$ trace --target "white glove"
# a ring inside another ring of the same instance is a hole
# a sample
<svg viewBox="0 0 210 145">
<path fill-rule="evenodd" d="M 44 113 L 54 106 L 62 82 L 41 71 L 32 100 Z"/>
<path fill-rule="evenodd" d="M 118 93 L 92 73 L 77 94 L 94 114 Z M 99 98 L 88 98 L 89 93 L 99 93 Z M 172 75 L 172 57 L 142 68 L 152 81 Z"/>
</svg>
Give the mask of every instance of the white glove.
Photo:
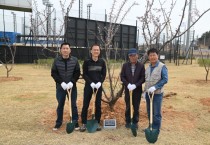
<svg viewBox="0 0 210 145">
<path fill-rule="evenodd" d="M 92 82 L 90 85 L 92 88 L 92 89 L 96 88 L 96 84 Z"/>
<path fill-rule="evenodd" d="M 136 85 L 134 84 L 130 85 L 133 86 L 131 88 L 132 90 L 136 89 Z"/>
<path fill-rule="evenodd" d="M 130 92 L 132 85 L 129 83 L 127 87 Z"/>
<path fill-rule="evenodd" d="M 152 93 L 157 89 L 153 86 L 148 89 L 148 93 Z"/>
<path fill-rule="evenodd" d="M 68 86 L 67 85 L 64 81 L 63 83 L 62 81 L 61 86 L 64 90 L 66 90 Z"/>
<path fill-rule="evenodd" d="M 71 82 L 70 81 L 67 85 L 67 89 L 71 89 L 73 87 L 73 83 Z"/>
<path fill-rule="evenodd" d="M 97 82 L 99 83 L 96 83 L 95 88 L 98 89 L 101 87 L 101 82 Z"/>
</svg>

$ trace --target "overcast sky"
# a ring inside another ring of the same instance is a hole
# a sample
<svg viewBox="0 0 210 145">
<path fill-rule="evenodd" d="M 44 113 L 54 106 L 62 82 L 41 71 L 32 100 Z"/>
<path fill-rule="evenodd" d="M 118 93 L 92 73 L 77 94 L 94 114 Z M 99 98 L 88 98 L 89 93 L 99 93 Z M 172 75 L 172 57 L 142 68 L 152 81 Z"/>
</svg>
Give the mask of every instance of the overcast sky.
<svg viewBox="0 0 210 145">
<path fill-rule="evenodd" d="M 107 14 L 109 13 L 112 5 L 112 0 L 83 0 L 83 18 L 87 18 L 87 4 L 90 3 L 92 4 L 91 11 L 91 19 L 96 20 L 102 20 L 102 22 L 105 18 L 105 9 Z M 137 17 L 141 16 L 144 14 L 145 8 L 145 0 L 135 0 L 140 4 L 138 5 L 133 7 L 132 9 L 125 19 L 122 23 L 124 24 L 133 25 L 135 26 L 136 24 Z M 210 12 L 207 12 L 201 19 L 194 27 L 195 33 L 197 33 L 194 35 L 200 37 L 204 32 L 209 31 L 210 31 Z M 179 19 L 180 21 L 180 16 L 182 13 L 182 9 L 184 4 L 184 0 L 177 0 L 177 2 L 172 14 L 172 25 L 175 29 L 178 25 Z M 209 8 L 210 8 L 209 0 L 193 0 L 196 5 L 197 9 L 199 10 L 200 14 L 205 10 Z M 5 10 L 6 31 L 13 31 L 13 21 L 11 11 L 7 10 Z M 70 12 L 70 16 L 78 17 L 79 13 L 79 0 L 76 0 Z M 21 12 L 15 12 L 17 15 L 17 31 L 21 33 L 21 26 L 22 24 L 21 19 L 25 13 Z M 60 8 L 59 1 L 57 0 L 50 0 L 50 1 L 57 10 L 57 16 L 61 12 L 59 8 Z M 4 30 L 3 29 L 3 10 L 0 10 L 0 31 Z M 37 0 L 39 7 L 40 10 L 44 10 L 44 5 L 43 7 L 42 0 Z M 128 0 L 128 2 L 125 7 L 124 11 L 135 1 L 133 0 Z M 120 4 L 122 0 L 117 0 L 116 10 L 118 9 Z M 187 22 L 188 10 L 188 6 L 187 8 L 184 22 Z M 27 20 L 29 25 L 29 13 L 26 13 Z M 170 5 L 169 4 L 165 4 L 165 8 L 168 9 Z M 156 9 L 159 6 L 157 2 L 159 1 L 156 1 L 155 5 Z M 137 21 L 139 27 L 140 27 L 140 23 L 141 22 Z M 172 0 L 168 0 L 169 2 Z M 141 28 L 140 31 L 141 33 Z"/>
</svg>

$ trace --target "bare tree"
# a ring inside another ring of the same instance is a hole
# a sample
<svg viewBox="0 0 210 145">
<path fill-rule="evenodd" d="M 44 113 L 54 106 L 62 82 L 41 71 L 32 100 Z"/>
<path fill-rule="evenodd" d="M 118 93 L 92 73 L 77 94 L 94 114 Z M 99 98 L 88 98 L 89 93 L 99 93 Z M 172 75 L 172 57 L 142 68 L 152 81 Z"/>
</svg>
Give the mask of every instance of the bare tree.
<svg viewBox="0 0 210 145">
<path fill-rule="evenodd" d="M 124 0 L 122 1 L 120 6 L 116 13 L 115 14 L 115 9 L 117 1 L 118 0 L 114 0 L 112 5 L 111 10 L 109 14 L 109 25 L 104 27 L 99 26 L 98 29 L 99 35 L 97 38 L 101 41 L 102 49 L 103 50 L 105 51 L 105 60 L 107 67 L 109 88 L 109 92 L 108 94 L 104 88 L 103 90 L 104 94 L 104 98 L 103 101 L 109 104 L 109 105 L 112 111 L 116 102 L 122 95 L 124 88 L 119 79 L 119 74 L 116 79 L 114 76 L 115 72 L 115 64 L 112 64 L 110 61 L 110 55 L 111 51 L 110 46 L 114 46 L 116 45 L 112 44 L 113 37 L 114 37 L 118 30 L 120 25 L 125 18 L 126 16 L 132 8 L 133 6 L 138 5 L 136 2 L 133 2 L 127 9 L 123 14 L 123 9 L 125 9 L 126 4 L 128 1 L 129 0 Z M 105 36 L 104 38 L 104 34 L 105 32 Z"/>
<path fill-rule="evenodd" d="M 208 78 L 210 67 L 210 58 L 209 60 L 210 56 L 209 58 L 209 53 L 208 51 L 205 59 L 202 51 L 200 47 L 199 49 L 201 55 L 201 59 L 198 60 L 198 62 L 200 66 L 204 66 L 206 73 L 205 79 L 207 83 L 208 79 Z"/>
<path fill-rule="evenodd" d="M 9 77 L 9 75 L 13 68 L 14 64 L 16 49 L 16 45 L 11 46 L 8 42 L 5 43 L 7 43 L 4 47 L 3 45 L 4 53 L 4 59 L 3 57 L 1 61 L 0 59 L 0 63 L 5 67 L 6 71 L 6 76 Z"/>
<path fill-rule="evenodd" d="M 62 40 L 64 39 L 60 36 L 63 36 L 64 35 L 65 27 L 65 22 L 67 22 L 66 18 L 68 15 L 75 1 L 76 0 L 71 0 L 67 2 L 66 0 L 59 0 L 60 6 L 62 17 L 57 17 L 56 19 L 59 24 L 57 27 L 59 27 L 58 28 L 57 32 L 53 27 L 47 28 L 51 31 L 55 32 L 55 36 L 53 38 L 55 42 Z M 47 13 L 46 9 L 44 10 L 40 10 L 38 4 L 36 0 L 33 0 L 33 16 L 37 16 L 38 18 L 38 24 L 35 26 L 32 20 L 31 23 L 32 21 L 31 25 L 33 28 L 38 26 L 44 34 L 48 40 L 49 39 L 51 38 L 51 37 L 47 31 L 48 31 L 46 27 L 47 20 L 49 16 L 50 15 L 55 12 L 55 8 L 49 13 Z M 52 49 L 47 48 L 47 46 L 43 41 L 39 41 L 38 36 L 34 34 L 34 36 L 33 36 L 39 43 L 43 49 L 45 49 L 49 51 L 57 53 L 59 51 L 50 50 Z M 58 49 L 59 48 L 59 44 L 56 43 L 55 45 Z M 60 8 L 56 6 L 56 10 L 58 8 Z"/>
<path fill-rule="evenodd" d="M 142 17 L 138 17 L 139 20 L 142 24 L 142 34 L 146 43 L 148 49 L 149 48 L 154 47 L 153 44 L 156 44 L 156 48 L 160 51 L 166 46 L 168 47 L 168 44 L 172 42 L 175 39 L 181 36 L 187 32 L 202 16 L 210 10 L 210 8 L 205 11 L 200 15 L 197 12 L 197 17 L 194 21 L 190 26 L 189 28 L 182 32 L 180 30 L 185 15 L 185 11 L 189 0 L 185 0 L 182 10 L 182 12 L 179 22 L 178 20 L 178 25 L 174 31 L 171 26 L 172 21 L 171 23 L 172 18 L 171 17 L 176 1 L 172 0 L 170 6 L 169 11 L 165 11 L 164 5 L 166 1 L 162 2 L 159 0 L 160 7 L 158 8 L 153 8 L 154 6 L 154 0 L 147 0 L 146 9 L 145 13 Z M 160 36 L 164 31 L 165 29 L 167 35 L 166 40 L 162 45 L 161 47 L 158 47 L 157 44 L 159 40 Z M 141 60 L 144 64 L 146 62 L 147 58 L 147 54 L 145 53 Z M 163 20 L 159 19 L 161 18 L 165 18 Z"/>
</svg>

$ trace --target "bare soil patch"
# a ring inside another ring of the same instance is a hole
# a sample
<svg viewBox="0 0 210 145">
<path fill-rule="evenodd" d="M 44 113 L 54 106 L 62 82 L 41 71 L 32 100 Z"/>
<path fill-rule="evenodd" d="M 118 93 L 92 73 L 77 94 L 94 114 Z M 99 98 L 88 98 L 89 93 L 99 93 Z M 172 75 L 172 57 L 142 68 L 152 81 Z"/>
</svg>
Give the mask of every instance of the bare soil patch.
<svg viewBox="0 0 210 145">
<path fill-rule="evenodd" d="M 196 125 L 196 120 L 192 113 L 181 111 L 183 112 L 177 111 L 171 106 L 165 107 L 167 106 L 163 106 L 162 110 L 163 120 L 163 124 L 162 129 L 164 129 L 171 130 L 173 127 L 173 130 L 185 131 L 190 129 L 194 129 Z M 121 127 L 125 125 L 125 103 L 123 99 L 124 98 L 120 98 L 114 108 L 114 112 L 111 111 L 108 105 L 109 104 L 102 103 L 102 115 L 101 120 L 108 119 L 116 119 L 117 123 L 117 128 Z M 55 125 L 56 113 L 56 108 L 52 109 L 47 109 L 42 112 L 44 116 L 40 122 L 41 124 L 50 130 L 51 130 L 54 125 Z M 148 122 L 146 110 L 146 104 L 143 98 L 140 105 L 140 119 L 139 123 L 140 127 L 146 127 L 148 124 Z M 66 102 L 64 113 L 64 122 L 69 122 L 68 121 L 69 119 L 69 114 L 68 105 Z M 91 108 L 91 104 L 90 104 L 88 112 L 88 119 L 91 119 L 92 115 L 91 114 L 92 110 Z M 80 118 L 81 113 L 81 109 L 78 109 L 79 113 L 79 124 L 81 124 L 81 116 Z M 78 99 L 78 106 L 82 106 L 82 99 Z M 65 123 L 64 124 L 59 131 L 62 132 L 65 130 Z M 101 122 L 102 127 L 103 126 L 103 122 Z M 176 118 L 176 122 L 172 122 L 175 120 Z M 174 129 L 174 126 L 178 126 L 176 127 Z M 174 94 L 173 92 L 172 95 Z"/>
<path fill-rule="evenodd" d="M 202 105 L 209 106 L 210 106 L 210 98 L 202 98 L 201 100 L 200 98 L 200 102 Z"/>
<path fill-rule="evenodd" d="M 0 77 L 0 83 L 12 81 L 16 81 L 23 80 L 23 78 L 21 77 L 16 77 L 12 76 L 10 77 Z"/>
</svg>

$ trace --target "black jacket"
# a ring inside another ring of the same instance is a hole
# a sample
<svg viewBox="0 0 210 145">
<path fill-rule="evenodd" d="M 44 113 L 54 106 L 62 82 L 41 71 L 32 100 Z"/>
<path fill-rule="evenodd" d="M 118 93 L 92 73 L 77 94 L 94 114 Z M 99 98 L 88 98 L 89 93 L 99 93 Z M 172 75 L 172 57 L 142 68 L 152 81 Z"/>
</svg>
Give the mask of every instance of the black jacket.
<svg viewBox="0 0 210 145">
<path fill-rule="evenodd" d="M 106 75 L 106 65 L 104 60 L 100 58 L 96 61 L 92 60 L 92 58 L 85 60 L 83 64 L 83 77 L 86 82 L 87 83 L 89 84 L 93 82 L 95 83 L 99 82 L 103 83 L 105 79 Z"/>
<path fill-rule="evenodd" d="M 59 57 L 55 58 L 54 62 L 52 66 L 51 72 L 51 76 L 52 76 L 56 83 L 57 84 L 61 84 L 63 82 L 67 83 L 71 81 L 71 82 L 76 83 L 79 78 L 80 74 L 80 68 L 78 60 L 76 57 L 71 56 L 67 59 L 63 59 L 60 55 Z"/>
<path fill-rule="evenodd" d="M 121 80 L 125 86 L 126 90 L 129 83 L 137 85 L 136 86 L 136 87 L 141 89 L 142 91 L 142 85 L 145 81 L 145 68 L 143 64 L 139 62 L 138 62 L 135 64 L 136 66 L 134 74 L 134 76 L 132 76 L 131 65 L 131 63 L 129 62 L 127 62 L 123 64 L 120 76 L 121 78 Z"/>
</svg>

